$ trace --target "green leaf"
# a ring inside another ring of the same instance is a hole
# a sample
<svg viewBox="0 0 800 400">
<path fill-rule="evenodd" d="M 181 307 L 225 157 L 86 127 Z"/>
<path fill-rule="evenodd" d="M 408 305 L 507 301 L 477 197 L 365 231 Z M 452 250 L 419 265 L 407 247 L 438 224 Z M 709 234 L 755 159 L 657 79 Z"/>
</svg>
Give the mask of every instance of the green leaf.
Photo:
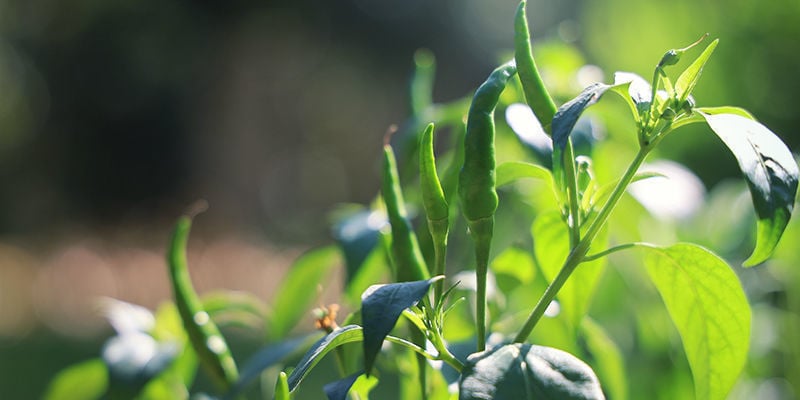
<svg viewBox="0 0 800 400">
<path fill-rule="evenodd" d="M 385 215 L 359 206 L 356 210 L 338 211 L 332 233 L 343 254 L 346 268 L 345 285 L 349 285 L 362 269 L 363 265 L 374 250 L 379 241 L 380 229 L 387 223 Z"/>
<path fill-rule="evenodd" d="M 628 72 L 619 71 L 614 73 L 615 86 L 611 89 L 622 97 L 630 107 L 635 120 L 638 122 L 641 115 L 649 109 L 652 101 L 652 88 L 649 82 L 637 74 Z"/>
<path fill-rule="evenodd" d="M 666 248 L 647 247 L 645 262 L 649 276 L 659 292 L 682 339 L 684 348 L 693 373 L 697 400 L 725 399 L 745 364 L 749 344 L 751 312 L 738 278 L 726 263 L 708 250 L 694 244 L 677 244 Z"/>
<path fill-rule="evenodd" d="M 306 376 L 317 364 L 322 358 L 332 350 L 344 344 L 362 341 L 363 337 L 362 327 L 355 325 L 348 325 L 335 330 L 318 341 L 310 348 L 299 362 L 288 378 L 289 389 L 293 392 Z"/>
<path fill-rule="evenodd" d="M 219 326 L 237 326 L 250 329 L 255 328 L 257 329 L 263 326 L 265 316 L 267 312 L 267 306 L 261 299 L 250 293 L 239 291 L 217 291 L 204 295 L 201 299 L 205 310 L 217 324 Z"/>
<path fill-rule="evenodd" d="M 366 374 L 369 375 L 377 355 L 386 336 L 393 328 L 397 320 L 404 310 L 416 304 L 427 292 L 431 284 L 442 277 L 426 280 L 371 286 L 362 296 L 362 306 L 361 311 L 364 330 L 364 361 Z"/>
<path fill-rule="evenodd" d="M 323 390 L 329 400 L 347 400 L 347 395 L 350 389 L 356 381 L 363 374 L 362 370 L 358 372 L 333 382 L 327 384 L 323 386 Z"/>
<path fill-rule="evenodd" d="M 717 115 L 715 114 L 735 114 L 754 121 L 757 119 L 746 110 L 740 107 L 728 106 L 721 106 L 717 107 L 702 107 L 694 108 L 693 111 L 696 111 L 687 116 L 682 117 L 676 120 L 672 125 L 672 129 L 674 130 L 682 126 L 697 123 L 705 122 L 705 118 L 701 114 Z"/>
<path fill-rule="evenodd" d="M 271 341 L 278 341 L 284 338 L 291 330 L 306 314 L 309 309 L 315 302 L 316 296 L 312 295 L 317 289 L 318 285 L 325 285 L 334 267 L 341 263 L 341 256 L 339 250 L 333 245 L 309 251 L 294 262 L 281 284 L 280 288 L 273 301 L 273 310 L 267 322 L 266 330 Z"/>
<path fill-rule="evenodd" d="M 572 400 L 605 399 L 597 378 L 589 366 L 569 353 L 548 347 L 517 343 L 497 347 L 471 355 L 467 361 L 459 385 L 460 391 L 459 400 Z"/>
<path fill-rule="evenodd" d="M 104 362 L 100 359 L 91 359 L 71 366 L 59 372 L 53 380 L 51 381 L 43 398 L 45 400 L 94 400 L 99 399 L 103 396 L 107 389 L 108 383 L 108 372 Z"/>
<path fill-rule="evenodd" d="M 497 166 L 496 171 L 496 186 L 499 187 L 509 184 L 516 180 L 524 178 L 540 179 L 543 180 L 552 187 L 554 187 L 553 178 L 551 173 L 548 169 L 541 166 L 525 162 L 513 161 L 509 162 L 505 162 Z"/>
<path fill-rule="evenodd" d="M 760 123 L 737 114 L 701 114 L 711 128 L 730 150 L 736 158 L 748 185 L 758 218 L 757 240 L 755 249 L 749 258 L 744 262 L 745 266 L 757 265 L 770 257 L 778 243 L 790 219 L 798 186 L 798 167 L 791 153 L 784 143 L 772 132 Z"/>
<path fill-rule="evenodd" d="M 558 110 L 553 119 L 552 126 L 552 133 L 554 148 L 554 165 L 561 165 L 560 159 L 560 155 L 566 147 L 570 135 L 578 119 L 585 109 L 596 103 L 605 92 L 613 86 L 600 83 L 594 83 L 585 89 L 578 96 L 561 106 Z M 556 153 L 559 153 L 559 158 L 556 158 Z"/>
<path fill-rule="evenodd" d="M 627 376 L 624 365 L 623 355 L 618 347 L 602 327 L 590 318 L 585 318 L 581 323 L 582 336 L 585 342 L 586 348 L 594 361 L 592 363 L 604 387 L 610 398 L 617 400 L 625 400 L 628 398 L 627 389 Z"/>
<path fill-rule="evenodd" d="M 719 38 L 710 43 L 697 59 L 682 72 L 675 84 L 676 94 L 679 104 L 683 103 L 693 91 L 702 72 L 703 68 L 713 52 L 719 41 Z"/>
<path fill-rule="evenodd" d="M 534 253 L 536 261 L 546 278 L 551 281 L 556 277 L 568 255 L 569 249 L 569 241 L 567 228 L 558 212 L 541 213 L 535 220 L 532 227 L 532 233 L 534 244 Z M 577 328 L 587 311 L 589 303 L 606 264 L 606 259 L 602 258 L 581 265 L 576 269 L 558 293 L 557 297 L 562 311 L 573 328 Z M 600 234 L 595 240 L 593 247 L 603 248 L 605 240 Z"/>
</svg>

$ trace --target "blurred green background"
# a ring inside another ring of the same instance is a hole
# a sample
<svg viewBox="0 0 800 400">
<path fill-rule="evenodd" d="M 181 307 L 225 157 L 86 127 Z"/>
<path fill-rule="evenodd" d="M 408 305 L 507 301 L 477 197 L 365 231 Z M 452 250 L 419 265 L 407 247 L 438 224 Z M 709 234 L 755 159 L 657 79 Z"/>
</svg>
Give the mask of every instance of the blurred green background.
<svg viewBox="0 0 800 400">
<path fill-rule="evenodd" d="M 469 94 L 510 50 L 515 0 L 449 0 L 227 1 L 108 1 L 2 0 L 0 10 L 0 398 L 37 398 L 56 371 L 71 363 L 94 356 L 110 329 L 96 311 L 96 296 L 112 296 L 153 308 L 169 296 L 162 256 L 170 225 L 186 205 L 201 197 L 212 205 L 197 227 L 196 280 L 200 289 L 225 288 L 248 290 L 268 299 L 280 274 L 303 248 L 330 241 L 327 215 L 338 202 L 368 203 L 377 192 L 379 150 L 385 128 L 408 118 L 407 85 L 417 48 L 429 48 L 438 60 L 433 100 L 444 103 Z M 549 2 L 529 0 L 528 10 L 535 43 L 564 44 L 578 49 L 578 62 L 597 66 L 608 83 L 617 69 L 647 76 L 666 49 L 685 46 L 707 32 L 721 41 L 694 94 L 699 105 L 741 105 L 783 138 L 796 153 L 800 145 L 796 93 L 800 92 L 800 2 L 789 0 L 765 2 L 576 0 Z M 743 275 L 755 311 L 752 375 L 736 398 L 789 399 L 800 393 L 798 346 L 791 333 L 800 330 L 800 275 L 795 271 L 800 228 L 794 221 L 775 261 Z M 667 140 L 660 155 L 682 162 L 695 172 L 713 195 L 732 185 L 728 178 L 738 178 L 736 163 L 714 136 L 688 128 Z M 747 252 L 741 238 L 732 240 L 708 225 L 684 227 L 682 235 L 705 244 L 735 263 Z M 706 218 L 750 218 L 745 209 L 730 206 L 735 194 L 716 197 L 720 214 Z M 636 368 L 686 368 L 682 357 L 631 361 Z M 557 69 L 541 64 L 546 79 L 556 82 Z M 600 305 L 597 314 L 613 320 L 613 308 Z M 608 120 L 608 130 L 631 128 Z M 747 233 L 751 226 L 742 222 L 736 229 Z"/>
</svg>

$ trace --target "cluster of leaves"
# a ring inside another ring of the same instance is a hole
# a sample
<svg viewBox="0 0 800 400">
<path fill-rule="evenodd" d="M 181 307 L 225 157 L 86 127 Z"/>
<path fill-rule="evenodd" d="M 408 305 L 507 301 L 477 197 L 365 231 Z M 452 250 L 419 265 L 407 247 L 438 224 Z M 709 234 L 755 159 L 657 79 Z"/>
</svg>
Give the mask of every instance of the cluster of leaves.
<svg viewBox="0 0 800 400">
<path fill-rule="evenodd" d="M 185 252 L 192 217 L 184 217 L 178 222 L 168 257 L 176 301 L 153 313 L 127 303 L 109 302 L 109 317 L 118 334 L 107 342 L 101 358 L 77 364 L 57 376 L 46 398 L 188 398 L 199 367 L 214 381 L 219 398 L 235 400 L 259 385 L 263 396 L 283 400 L 291 398 L 311 371 L 331 352 L 341 378 L 323 387 L 328 399 L 367 398 L 379 381 L 397 380 L 400 399 L 626 399 L 627 390 L 620 352 L 604 328 L 586 314 L 611 253 L 632 248 L 640 249 L 647 276 L 657 290 L 681 338 L 698 400 L 726 398 L 745 364 L 750 334 L 750 308 L 736 273 L 723 259 L 704 247 L 686 242 L 663 246 L 633 240 L 611 246 L 615 231 L 607 222 L 631 183 L 661 175 L 638 172 L 647 157 L 672 131 L 689 124 L 706 123 L 736 157 L 749 188 L 757 216 L 756 247 L 744 265 L 753 266 L 769 259 L 789 221 L 797 192 L 798 166 L 782 141 L 746 111 L 735 107 L 697 107 L 691 94 L 718 42 L 713 40 L 673 81 L 667 71 L 704 38 L 686 48 L 669 50 L 655 68 L 651 82 L 629 72 L 616 72 L 614 84 L 594 83 L 558 108 L 543 84 L 531 53 L 524 0 L 517 9 L 515 60 L 498 68 L 471 100 L 440 104 L 432 102 L 434 63 L 431 54 L 418 52 L 411 88 L 411 118 L 394 137 L 400 144 L 400 170 L 387 135 L 382 194 L 372 206 L 341 208 L 333 231 L 338 244 L 309 252 L 293 265 L 270 307 L 247 295 L 218 294 L 199 298 L 191 286 Z M 623 173 L 609 179 L 600 178 L 593 161 L 597 138 L 583 113 L 606 93 L 616 93 L 630 108 L 638 150 Z M 308 292 L 327 279 L 339 263 L 346 265 L 342 307 L 351 311 L 340 328 L 336 321 L 340 305 L 317 308 L 317 333 L 292 337 L 291 332 L 315 301 Z M 238 368 L 217 325 L 262 326 L 269 344 Z M 512 110 L 529 107 L 536 116 L 498 142 L 495 168 L 494 109 L 504 108 L 513 129 Z M 434 127 L 449 134 L 450 146 L 433 159 Z M 462 172 L 477 165 L 479 190 L 458 190 L 476 181 Z M 471 142 L 475 133 L 487 135 L 492 152 Z M 462 250 L 470 247 L 467 230 L 475 241 L 475 262 Z M 418 184 L 400 185 L 404 176 L 420 176 Z M 413 224 L 419 214 L 426 215 L 428 224 Z M 477 272 L 453 265 L 477 265 Z M 372 285 L 391 276 L 392 284 Z M 467 220 L 456 217 L 461 209 Z"/>
</svg>

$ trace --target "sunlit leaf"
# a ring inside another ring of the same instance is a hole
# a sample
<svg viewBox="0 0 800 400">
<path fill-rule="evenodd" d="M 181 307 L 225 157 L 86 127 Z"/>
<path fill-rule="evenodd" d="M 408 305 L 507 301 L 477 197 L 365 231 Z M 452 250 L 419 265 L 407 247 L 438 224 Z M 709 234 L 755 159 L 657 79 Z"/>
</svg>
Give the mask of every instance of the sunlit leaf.
<svg viewBox="0 0 800 400">
<path fill-rule="evenodd" d="M 303 317 L 314 303 L 316 298 L 313 294 L 317 289 L 318 285 L 324 285 L 333 269 L 341 262 L 341 256 L 339 250 L 334 246 L 328 246 L 308 252 L 295 261 L 284 278 L 272 303 L 273 309 L 268 320 L 266 328 L 270 339 L 277 341 L 285 337 L 289 332 Z"/>
<path fill-rule="evenodd" d="M 416 304 L 427 292 L 432 282 L 442 278 L 440 277 L 427 280 L 380 285 L 372 285 L 362 296 L 362 304 L 361 313 L 364 330 L 364 349 L 365 371 L 369 375 L 377 355 L 386 336 L 392 330 L 403 310 Z"/>
<path fill-rule="evenodd" d="M 605 399 L 597 378 L 591 368 L 582 361 L 570 354 L 554 348 L 517 343 L 497 347 L 470 356 L 462 373 L 459 400 L 572 400 Z"/>
<path fill-rule="evenodd" d="M 92 359 L 71 366 L 63 370 L 51 381 L 43 398 L 45 400 L 96 400 L 102 398 L 108 387 L 108 371 L 104 363 L 101 359 Z"/>
<path fill-rule="evenodd" d="M 676 95 L 679 103 L 683 103 L 687 99 L 694 89 L 705 65 L 713 52 L 719 41 L 718 38 L 710 43 L 697 59 L 682 72 L 675 84 Z"/>
<path fill-rule="evenodd" d="M 640 76 L 634 73 L 618 71 L 614 75 L 614 82 L 615 86 L 612 89 L 622 97 L 631 108 L 632 114 L 637 121 L 644 112 L 648 110 L 652 101 L 652 88 L 649 82 Z"/>
<path fill-rule="evenodd" d="M 627 391 L 627 375 L 625 370 L 622 352 L 602 327 L 590 318 L 586 318 L 582 321 L 581 329 L 586 348 L 594 361 L 592 363 L 597 374 L 600 378 L 602 384 L 610 398 L 617 400 L 625 400 L 628 398 Z"/>
<path fill-rule="evenodd" d="M 554 117 L 552 124 L 552 133 L 554 149 L 554 165 L 558 165 L 561 163 L 556 158 L 555 152 L 560 152 L 565 149 L 570 135 L 578 119 L 585 109 L 596 103 L 605 92 L 613 86 L 600 83 L 594 83 L 585 89 L 578 96 L 561 106 Z"/>
<path fill-rule="evenodd" d="M 304 356 L 298 363 L 288 378 L 289 389 L 293 392 L 306 376 L 317 364 L 326 355 L 332 350 L 344 344 L 362 341 L 363 337 L 362 327 L 355 325 L 348 325 L 335 330 L 318 341 L 308 350 Z"/>
<path fill-rule="evenodd" d="M 758 220 L 756 247 L 751 255 L 745 262 L 745 266 L 757 265 L 770 257 L 778 243 L 791 217 L 798 185 L 798 166 L 786 145 L 770 130 L 758 122 L 744 117 L 739 114 L 702 114 L 711 128 L 730 150 L 736 158 L 750 190 Z"/>
<path fill-rule="evenodd" d="M 665 248 L 647 247 L 645 262 L 649 276 L 657 288 L 682 339 L 684 348 L 693 373 L 697 400 L 725 399 L 745 364 L 749 345 L 751 312 L 738 278 L 724 261 L 706 249 L 692 244 L 678 244 Z"/>
<path fill-rule="evenodd" d="M 535 259 L 546 278 L 551 281 L 556 277 L 568 255 L 568 247 L 569 241 L 567 228 L 558 212 L 550 212 L 539 215 L 533 223 L 532 231 Z M 557 296 L 562 310 L 572 327 L 577 329 L 581 320 L 586 313 L 589 303 L 606 264 L 605 257 L 583 264 L 573 272 L 569 279 L 559 292 Z M 593 248 L 602 248 L 605 241 L 604 235 L 600 234 L 595 240 Z"/>
</svg>

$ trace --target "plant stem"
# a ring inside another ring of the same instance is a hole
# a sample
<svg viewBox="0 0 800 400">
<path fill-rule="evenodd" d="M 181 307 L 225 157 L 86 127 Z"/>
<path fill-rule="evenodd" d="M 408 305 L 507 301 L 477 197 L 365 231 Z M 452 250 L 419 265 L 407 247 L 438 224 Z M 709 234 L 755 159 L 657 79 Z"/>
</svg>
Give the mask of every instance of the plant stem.
<svg viewBox="0 0 800 400">
<path fill-rule="evenodd" d="M 593 261 L 613 253 L 635 247 L 653 247 L 652 245 L 647 243 L 641 242 L 632 242 L 614 246 L 598 253 L 587 255 L 583 258 L 584 263 L 585 262 Z"/>
<path fill-rule="evenodd" d="M 564 163 L 568 194 L 569 210 L 570 219 L 568 223 L 570 230 L 570 249 L 574 249 L 580 241 L 580 211 L 579 206 L 577 177 L 575 169 L 575 160 L 574 153 L 571 141 L 568 141 L 564 157 L 565 163 Z"/>
<path fill-rule="evenodd" d="M 519 343 L 525 342 L 549 305 L 577 266 L 584 261 L 592 242 L 606 221 L 631 182 L 639 168 L 652 148 L 652 146 L 642 146 L 607 201 L 582 238 L 569 254 L 557 276 L 550 284 L 528 317 L 523 327 L 513 341 Z"/>
</svg>

